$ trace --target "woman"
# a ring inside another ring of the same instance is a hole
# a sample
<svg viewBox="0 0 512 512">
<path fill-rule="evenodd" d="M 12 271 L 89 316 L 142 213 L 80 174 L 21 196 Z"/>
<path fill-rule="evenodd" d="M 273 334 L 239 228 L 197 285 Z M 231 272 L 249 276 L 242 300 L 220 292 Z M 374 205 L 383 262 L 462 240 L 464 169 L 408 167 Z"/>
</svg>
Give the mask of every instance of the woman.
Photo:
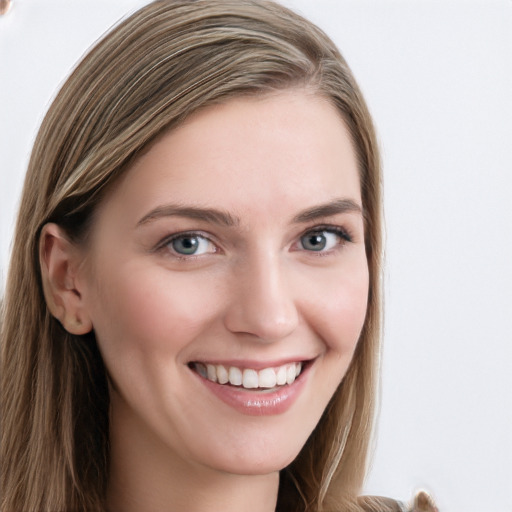
<svg viewBox="0 0 512 512">
<path fill-rule="evenodd" d="M 2 512 L 19 511 L 245 510 L 264 511 L 401 510 L 398 501 L 360 497 L 373 416 L 380 319 L 381 200 L 379 158 L 371 119 L 353 76 L 332 42 L 318 28 L 273 2 L 228 0 L 160 1 L 152 3 L 119 25 L 90 51 L 63 86 L 41 126 L 30 161 L 17 226 L 2 320 Z"/>
</svg>

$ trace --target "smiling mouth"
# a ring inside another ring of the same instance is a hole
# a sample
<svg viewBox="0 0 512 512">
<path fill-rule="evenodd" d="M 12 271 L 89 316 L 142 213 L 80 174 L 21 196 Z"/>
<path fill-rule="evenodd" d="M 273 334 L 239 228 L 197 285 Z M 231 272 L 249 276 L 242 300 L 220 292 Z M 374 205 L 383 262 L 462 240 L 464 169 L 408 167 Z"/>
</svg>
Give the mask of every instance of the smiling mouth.
<svg viewBox="0 0 512 512">
<path fill-rule="evenodd" d="M 247 368 L 241 368 L 219 364 L 213 364 L 197 362 L 189 363 L 190 368 L 204 378 L 212 382 L 223 385 L 253 390 L 273 390 L 277 387 L 293 384 L 302 371 L 306 363 L 300 362 L 295 362 L 289 363 L 276 367 L 271 367 L 258 370 Z"/>
</svg>

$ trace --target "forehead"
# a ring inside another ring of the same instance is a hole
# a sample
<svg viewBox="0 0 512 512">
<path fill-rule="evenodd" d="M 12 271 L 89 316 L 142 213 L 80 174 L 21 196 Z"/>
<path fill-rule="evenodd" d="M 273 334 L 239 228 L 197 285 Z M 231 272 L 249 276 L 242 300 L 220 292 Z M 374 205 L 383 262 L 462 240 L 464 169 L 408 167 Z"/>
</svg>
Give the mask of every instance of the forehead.
<svg viewBox="0 0 512 512">
<path fill-rule="evenodd" d="M 216 206 L 238 213 L 251 212 L 258 215 L 283 215 L 285 209 L 303 208 L 341 197 L 349 197 L 360 204 L 360 189 L 357 161 L 349 133 L 338 111 L 328 100 L 305 91 L 287 91 L 261 97 L 232 99 L 223 104 L 212 106 L 191 116 L 185 123 L 161 136 L 127 171 L 115 187 L 107 204 L 118 199 L 130 203 L 131 212 L 143 215 L 145 209 L 169 202 L 202 206 Z"/>
</svg>

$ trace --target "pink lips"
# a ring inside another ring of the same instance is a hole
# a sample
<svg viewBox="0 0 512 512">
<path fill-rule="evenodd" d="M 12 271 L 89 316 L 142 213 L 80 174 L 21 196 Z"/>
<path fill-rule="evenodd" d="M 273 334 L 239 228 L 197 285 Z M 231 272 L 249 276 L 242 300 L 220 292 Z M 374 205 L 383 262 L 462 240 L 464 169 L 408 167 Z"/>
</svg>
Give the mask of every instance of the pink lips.
<svg viewBox="0 0 512 512">
<path fill-rule="evenodd" d="M 303 388 L 307 379 L 310 365 L 307 365 L 298 378 L 291 384 L 281 386 L 274 390 L 250 390 L 240 387 L 213 382 L 201 376 L 197 373 L 193 372 L 210 391 L 222 401 L 242 414 L 255 416 L 262 415 L 275 415 L 284 413 L 292 406 Z"/>
</svg>

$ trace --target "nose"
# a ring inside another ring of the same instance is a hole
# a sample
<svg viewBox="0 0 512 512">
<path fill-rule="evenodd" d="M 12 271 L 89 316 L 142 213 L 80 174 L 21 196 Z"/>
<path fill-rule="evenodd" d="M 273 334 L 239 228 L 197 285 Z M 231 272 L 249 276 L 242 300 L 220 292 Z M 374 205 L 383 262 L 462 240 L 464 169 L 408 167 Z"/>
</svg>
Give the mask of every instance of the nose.
<svg viewBox="0 0 512 512">
<path fill-rule="evenodd" d="M 287 337 L 294 331 L 298 324 L 299 318 L 295 299 L 292 292 L 290 279 L 286 278 L 285 272 L 279 260 L 279 256 L 266 255 L 265 257 L 255 258 L 240 267 L 233 275 L 231 288 L 230 299 L 225 315 L 225 327 L 233 333 L 251 335 L 254 339 L 264 342 L 273 342 Z"/>
</svg>

